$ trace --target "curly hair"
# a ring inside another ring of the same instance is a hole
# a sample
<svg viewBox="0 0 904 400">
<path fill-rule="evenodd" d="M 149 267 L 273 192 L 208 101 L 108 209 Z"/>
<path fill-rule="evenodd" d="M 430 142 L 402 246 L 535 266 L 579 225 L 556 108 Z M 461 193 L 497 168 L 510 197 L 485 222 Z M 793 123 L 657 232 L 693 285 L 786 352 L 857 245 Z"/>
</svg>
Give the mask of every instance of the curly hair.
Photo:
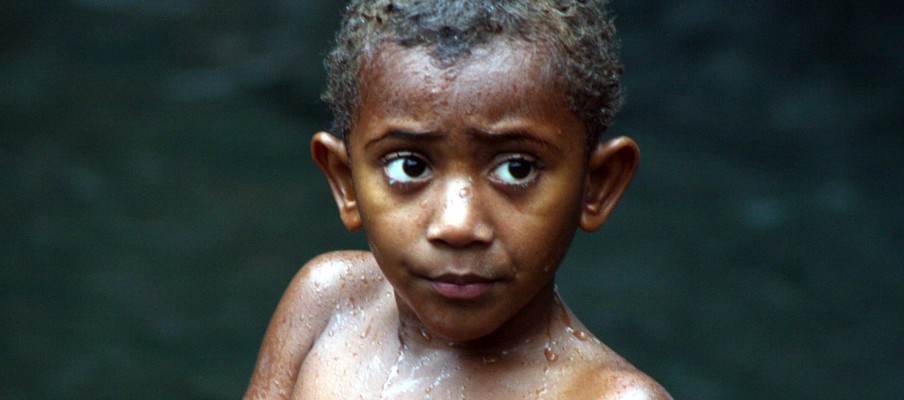
<svg viewBox="0 0 904 400">
<path fill-rule="evenodd" d="M 328 76 L 328 87 L 322 98 L 329 104 L 334 116 L 333 131 L 347 138 L 359 102 L 360 72 L 374 56 L 383 42 L 390 41 L 407 48 L 422 46 L 430 49 L 430 55 L 441 68 L 451 66 L 461 57 L 466 57 L 472 48 L 498 38 L 548 44 L 549 56 L 572 109 L 584 120 L 588 146 L 593 145 L 610 125 L 613 116 L 621 102 L 619 82 L 623 71 L 616 54 L 618 43 L 606 0 L 354 0 L 347 6 L 341 27 L 336 36 L 336 45 L 324 61 Z"/>
</svg>

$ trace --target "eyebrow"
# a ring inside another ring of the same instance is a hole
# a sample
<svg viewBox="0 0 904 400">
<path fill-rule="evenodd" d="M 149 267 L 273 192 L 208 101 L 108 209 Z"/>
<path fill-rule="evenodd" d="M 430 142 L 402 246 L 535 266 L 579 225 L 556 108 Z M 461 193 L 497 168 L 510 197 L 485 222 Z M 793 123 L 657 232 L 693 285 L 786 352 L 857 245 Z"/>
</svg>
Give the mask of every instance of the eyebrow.
<svg viewBox="0 0 904 400">
<path fill-rule="evenodd" d="M 514 130 L 498 132 L 479 129 L 471 129 L 466 132 L 466 136 L 479 142 L 497 145 L 512 142 L 531 143 L 557 152 L 561 151 L 558 146 L 551 142 L 538 137 L 526 130 Z M 412 142 L 421 141 L 439 141 L 444 135 L 441 133 L 434 131 L 417 132 L 404 130 L 391 130 L 386 133 L 366 143 L 364 147 L 369 147 L 387 139 L 395 139 Z"/>
<path fill-rule="evenodd" d="M 514 142 L 529 143 L 541 146 L 554 151 L 560 151 L 559 147 L 554 143 L 539 137 L 526 130 L 514 130 L 498 132 L 492 131 L 488 131 L 477 129 L 473 129 L 468 131 L 467 135 L 479 141 L 496 144 L 510 142 Z"/>
<path fill-rule="evenodd" d="M 389 139 L 397 139 L 411 142 L 423 140 L 434 141 L 440 139 L 442 135 L 440 133 L 431 131 L 425 132 L 418 132 L 402 130 L 391 130 L 371 140 L 365 144 L 365 149 L 380 142 Z"/>
</svg>

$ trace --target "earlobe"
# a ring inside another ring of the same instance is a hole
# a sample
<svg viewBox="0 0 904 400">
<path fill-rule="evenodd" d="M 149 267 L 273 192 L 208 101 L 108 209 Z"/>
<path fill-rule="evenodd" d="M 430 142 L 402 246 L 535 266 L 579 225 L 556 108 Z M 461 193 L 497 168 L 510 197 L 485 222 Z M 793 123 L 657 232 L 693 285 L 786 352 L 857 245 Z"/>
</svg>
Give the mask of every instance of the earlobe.
<svg viewBox="0 0 904 400">
<path fill-rule="evenodd" d="M 342 220 L 347 229 L 353 232 L 361 228 L 362 223 L 355 195 L 350 162 L 344 141 L 326 132 L 317 132 L 311 142 L 311 154 L 313 159 L 328 180 Z"/>
<path fill-rule="evenodd" d="M 628 186 L 635 174 L 639 161 L 639 149 L 634 141 L 626 137 L 619 137 L 600 142 L 592 149 L 588 159 L 585 187 L 585 195 L 581 210 L 580 225 L 581 229 L 590 232 L 601 227 Z"/>
</svg>

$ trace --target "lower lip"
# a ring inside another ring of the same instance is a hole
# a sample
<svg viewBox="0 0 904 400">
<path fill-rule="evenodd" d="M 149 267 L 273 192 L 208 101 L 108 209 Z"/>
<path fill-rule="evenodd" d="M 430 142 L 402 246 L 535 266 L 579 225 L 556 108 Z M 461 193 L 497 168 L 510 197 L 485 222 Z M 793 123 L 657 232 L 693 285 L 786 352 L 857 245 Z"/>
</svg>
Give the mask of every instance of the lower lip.
<svg viewBox="0 0 904 400">
<path fill-rule="evenodd" d="M 452 299 L 472 299 L 480 296 L 489 291 L 492 285 L 492 282 L 481 282 L 462 284 L 451 283 L 447 282 L 433 281 L 432 286 L 441 296 Z"/>
</svg>

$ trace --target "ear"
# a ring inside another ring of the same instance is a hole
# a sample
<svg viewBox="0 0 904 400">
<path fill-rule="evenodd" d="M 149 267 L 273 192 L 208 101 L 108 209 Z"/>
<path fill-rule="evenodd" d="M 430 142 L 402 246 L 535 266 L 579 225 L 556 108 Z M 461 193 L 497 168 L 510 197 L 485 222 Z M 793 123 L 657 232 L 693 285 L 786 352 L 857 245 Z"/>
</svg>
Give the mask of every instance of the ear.
<svg viewBox="0 0 904 400">
<path fill-rule="evenodd" d="M 601 227 L 624 192 L 634 176 L 639 162 L 639 148 L 632 139 L 625 137 L 618 137 L 600 142 L 591 150 L 588 160 L 584 199 L 580 219 L 580 227 L 584 230 L 590 232 Z"/>
<path fill-rule="evenodd" d="M 355 195 L 349 158 L 344 141 L 326 132 L 317 132 L 311 142 L 311 154 L 313 159 L 328 180 L 343 223 L 347 229 L 353 232 L 361 228 L 362 222 Z"/>
</svg>

